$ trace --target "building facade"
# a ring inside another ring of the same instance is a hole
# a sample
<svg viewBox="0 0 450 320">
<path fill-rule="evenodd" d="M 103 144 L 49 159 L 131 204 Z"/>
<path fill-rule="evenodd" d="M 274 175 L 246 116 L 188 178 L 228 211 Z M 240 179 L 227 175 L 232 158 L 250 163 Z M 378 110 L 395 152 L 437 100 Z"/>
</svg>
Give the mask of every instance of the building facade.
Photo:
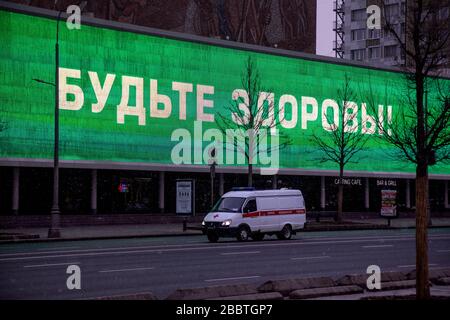
<svg viewBox="0 0 450 320">
<path fill-rule="evenodd" d="M 60 43 L 60 136 L 60 204 L 63 214 L 116 213 L 175 213 L 176 181 L 180 179 L 194 179 L 196 188 L 195 206 L 199 215 L 207 212 L 211 206 L 210 168 L 206 153 L 213 140 L 211 136 L 219 136 L 213 115 L 227 111 L 225 106 L 239 91 L 243 64 L 250 55 L 258 62 L 262 78 L 273 91 L 275 106 L 286 105 L 286 118 L 278 128 L 292 138 L 292 144 L 280 151 L 277 172 L 262 175 L 263 164 L 255 169 L 255 187 L 260 189 L 285 187 L 302 189 L 308 210 L 335 210 L 338 171 L 335 165 L 318 162 L 317 148 L 311 144 L 310 137 L 317 129 L 324 136 L 330 128 L 317 110 L 335 109 L 336 91 L 350 72 L 358 83 L 363 84 L 368 75 L 372 76 L 376 91 L 381 92 L 384 84 L 402 78 L 400 72 L 387 68 L 370 68 L 363 64 L 273 48 L 169 32 L 87 17 L 80 31 L 61 28 Z M 52 11 L 2 4 L 0 12 L 3 32 L 0 36 L 5 49 L 0 57 L 4 75 L 0 88 L 1 119 L 8 125 L 0 134 L 0 177 L 3 187 L 0 197 L 1 214 L 49 214 L 52 200 L 52 177 L 54 98 L 53 90 L 32 79 L 52 81 L 54 73 L 54 35 L 57 14 Z M 394 189 L 398 191 L 398 207 L 407 211 L 414 207 L 414 169 L 410 164 L 386 157 L 390 147 L 380 145 L 375 136 L 357 163 L 349 164 L 346 171 L 344 205 L 345 211 L 369 211 L 376 215 L 381 206 L 381 189 Z M 233 187 L 246 185 L 246 163 L 237 163 L 238 155 L 235 149 L 229 158 L 226 148 L 222 146 L 216 168 L 214 200 Z M 430 205 L 435 212 L 449 209 L 449 191 L 450 169 L 446 164 L 430 169 Z M 367 134 L 370 116 L 362 113 L 362 101 L 358 101 L 360 125 L 356 125 L 355 134 Z M 274 152 L 264 156 L 275 162 Z M 179 143 L 191 140 L 188 147 Z"/>
<path fill-rule="evenodd" d="M 244 0 L 145 0 L 89 0 L 84 10 L 84 15 L 102 19 L 201 36 L 298 51 L 315 54 L 316 41 L 316 0 Z M 58 1 L 50 0 L 15 0 L 11 2 L 53 10 L 64 10 L 70 5 L 82 1 L 62 0 Z"/>
<path fill-rule="evenodd" d="M 345 13 L 345 19 L 343 28 L 344 32 L 344 59 L 361 61 L 396 66 L 401 66 L 405 64 L 405 59 L 397 39 L 383 28 L 379 29 L 367 29 L 367 7 L 372 4 L 378 3 L 378 1 L 357 0 L 343 1 Z M 399 35 L 404 39 L 405 37 L 405 24 L 406 0 L 394 0 L 387 3 L 385 9 L 386 14 Z"/>
<path fill-rule="evenodd" d="M 335 2 L 335 11 L 339 13 L 342 12 L 344 17 L 343 21 L 338 19 L 338 22 L 343 22 L 338 31 L 341 31 L 343 38 L 341 45 L 343 56 L 346 59 L 393 66 L 404 66 L 407 58 L 400 45 L 398 40 L 391 31 L 387 30 L 386 21 L 390 24 L 402 41 L 404 43 L 411 40 L 406 31 L 407 26 L 406 19 L 407 14 L 411 11 L 408 7 L 413 1 L 401 0 L 339 0 Z M 450 2 L 446 1 L 435 1 L 431 0 L 432 4 L 440 7 L 436 13 L 437 19 L 450 29 Z M 377 29 L 368 29 L 367 24 L 368 15 L 367 8 L 372 5 L 376 5 L 381 8 L 381 28 Z M 443 66 L 441 74 L 450 75 L 450 58 L 448 63 L 447 66 Z M 450 43 L 447 52 L 450 53 Z M 427 0 L 423 4 L 427 6 Z"/>
</svg>

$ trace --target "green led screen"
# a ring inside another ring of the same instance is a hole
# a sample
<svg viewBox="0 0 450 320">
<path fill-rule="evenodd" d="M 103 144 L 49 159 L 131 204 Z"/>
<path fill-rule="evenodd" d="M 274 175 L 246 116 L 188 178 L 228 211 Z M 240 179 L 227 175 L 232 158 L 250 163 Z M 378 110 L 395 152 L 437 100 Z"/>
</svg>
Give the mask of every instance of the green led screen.
<svg viewBox="0 0 450 320">
<path fill-rule="evenodd" d="M 310 138 L 315 131 L 326 137 L 331 134 L 323 128 L 321 112 L 326 99 L 337 99 L 337 92 L 344 84 L 344 78 L 347 73 L 356 90 L 361 93 L 355 102 L 358 106 L 358 125 L 353 134 L 363 134 L 362 98 L 370 89 L 378 104 L 384 105 L 384 112 L 391 112 L 393 118 L 400 107 L 399 99 L 403 77 L 400 73 L 248 51 L 86 25 L 82 25 L 80 30 L 70 30 L 60 21 L 60 156 L 61 160 L 123 163 L 174 164 L 172 154 L 180 142 L 171 138 L 181 129 L 189 133 L 192 143 L 191 154 L 182 154 L 191 160 L 184 164 L 207 164 L 200 155 L 211 142 L 202 135 L 216 126 L 217 115 L 226 113 L 234 90 L 241 89 L 241 74 L 247 59 L 250 55 L 255 61 L 262 80 L 262 85 L 273 93 L 275 108 L 279 107 L 280 97 L 295 99 L 296 104 L 286 103 L 286 125 L 277 128 L 292 139 L 292 144 L 279 152 L 280 168 L 311 170 L 337 170 L 336 164 L 319 162 L 321 154 Z M 52 19 L 0 10 L 0 44 L 0 116 L 7 124 L 8 129 L 0 133 L 0 159 L 53 159 L 54 87 L 33 80 L 34 78 L 53 83 L 55 70 L 55 41 L 56 21 Z M 365 150 L 358 154 L 358 162 L 348 164 L 345 170 L 372 172 L 405 173 L 414 172 L 414 166 L 394 158 L 394 148 L 377 139 L 376 132 L 369 137 Z M 450 165 L 441 164 L 431 167 L 432 174 L 450 174 Z"/>
</svg>

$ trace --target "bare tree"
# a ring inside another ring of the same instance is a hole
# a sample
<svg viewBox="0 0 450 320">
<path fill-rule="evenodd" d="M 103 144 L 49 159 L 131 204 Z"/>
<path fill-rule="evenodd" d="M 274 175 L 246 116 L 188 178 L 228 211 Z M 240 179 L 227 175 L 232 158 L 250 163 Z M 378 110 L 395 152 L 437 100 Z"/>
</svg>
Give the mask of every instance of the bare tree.
<svg viewBox="0 0 450 320">
<path fill-rule="evenodd" d="M 354 91 L 351 87 L 351 81 L 346 73 L 343 87 L 337 90 L 337 100 L 336 104 L 337 114 L 328 113 L 323 115 L 327 120 L 329 134 L 324 135 L 323 132 L 314 132 L 311 139 L 313 143 L 317 146 L 321 154 L 319 162 L 333 162 L 339 167 L 338 202 L 337 213 L 335 219 L 338 223 L 342 221 L 343 207 L 343 196 L 344 186 L 343 182 L 345 166 L 350 162 L 357 162 L 356 154 L 363 149 L 367 140 L 367 135 L 360 132 L 356 132 L 355 127 L 357 115 L 355 108 L 355 102 L 357 97 Z"/>
<path fill-rule="evenodd" d="M 218 119 L 217 124 L 219 129 L 231 144 L 226 144 L 227 148 L 231 148 L 244 156 L 248 166 L 248 187 L 253 186 L 253 167 L 258 157 L 263 150 L 261 142 L 263 141 L 267 142 L 269 138 L 276 136 L 278 142 L 276 146 L 272 146 L 271 151 L 278 152 L 290 144 L 291 140 L 285 135 L 276 130 L 284 117 L 284 109 L 281 113 L 279 108 L 274 108 L 274 95 L 272 91 L 262 87 L 260 75 L 255 62 L 253 58 L 248 57 L 241 78 L 242 89 L 233 91 L 233 100 L 225 108 L 226 112 L 218 114 Z"/>
<path fill-rule="evenodd" d="M 411 0 L 406 3 L 405 28 L 398 28 L 399 24 L 395 23 L 387 9 L 389 5 L 387 0 L 382 2 L 385 24 L 385 31 L 390 33 L 396 39 L 402 54 L 406 58 L 403 68 L 405 72 L 404 81 L 405 89 L 400 100 L 402 104 L 393 117 L 388 133 L 380 137 L 397 148 L 402 158 L 414 164 L 416 169 L 416 290 L 418 299 L 426 299 L 430 297 L 428 270 L 427 228 L 428 220 L 428 170 L 431 165 L 450 159 L 450 81 L 439 78 L 439 74 L 445 65 L 449 65 L 450 33 L 450 19 L 441 16 L 443 9 L 450 6 L 450 1 L 418 0 Z M 372 92 L 370 106 L 376 119 L 376 125 L 379 130 L 386 130 L 383 117 L 377 113 Z"/>
</svg>

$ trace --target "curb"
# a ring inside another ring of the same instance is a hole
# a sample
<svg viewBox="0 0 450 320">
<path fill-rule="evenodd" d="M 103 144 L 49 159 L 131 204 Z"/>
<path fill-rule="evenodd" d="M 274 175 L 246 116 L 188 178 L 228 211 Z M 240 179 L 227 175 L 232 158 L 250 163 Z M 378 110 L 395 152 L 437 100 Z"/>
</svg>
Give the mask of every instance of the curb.
<svg viewBox="0 0 450 320">
<path fill-rule="evenodd" d="M 40 238 L 41 237 L 37 234 L 16 234 L 4 235 L 4 234 L 0 236 L 0 243 L 2 243 L 4 241 L 11 241 L 30 240 L 36 240 Z"/>
<path fill-rule="evenodd" d="M 378 230 L 393 229 L 393 228 L 386 225 L 375 225 L 365 224 L 363 225 L 356 225 L 326 226 L 310 227 L 306 227 L 300 231 L 303 232 L 307 232 L 326 231 L 339 231 L 360 230 Z"/>
<path fill-rule="evenodd" d="M 412 295 L 401 295 L 381 296 L 370 296 L 364 297 L 359 300 L 364 301 L 377 301 L 375 300 L 381 301 L 385 301 L 390 300 L 388 301 L 395 300 L 416 300 L 416 298 L 415 294 L 410 294 Z M 450 300 L 450 298 L 446 296 L 440 296 L 435 294 L 431 294 L 431 300 Z"/>
<path fill-rule="evenodd" d="M 194 236 L 203 235 L 200 233 L 175 233 L 173 234 L 154 234 L 132 235 L 108 236 L 99 236 L 85 237 L 63 238 L 44 238 L 22 239 L 4 240 L 0 240 L 0 244 L 17 243 L 27 243 L 48 242 L 55 242 L 78 241 L 100 240 L 119 239 L 123 239 L 144 238 L 167 237 L 177 237 L 190 236 Z"/>
<path fill-rule="evenodd" d="M 444 225 L 442 226 L 428 226 L 427 229 L 433 229 L 446 228 L 450 228 L 450 225 Z M 393 229 L 416 229 L 416 227 L 414 226 L 410 226 L 406 227 L 390 227 Z"/>
<path fill-rule="evenodd" d="M 362 222 L 360 223 L 355 223 L 344 225 L 346 224 L 339 225 L 317 226 L 317 227 L 313 225 L 308 228 L 308 223 L 306 223 L 305 228 L 301 230 L 301 232 L 322 231 L 335 231 L 358 230 L 370 230 L 377 229 L 381 230 L 392 229 L 398 230 L 399 229 L 416 229 L 416 226 L 389 226 L 386 224 L 371 224 Z M 450 225 L 433 225 L 426 227 L 429 229 L 450 228 Z"/>
<path fill-rule="evenodd" d="M 75 237 L 73 238 L 38 238 L 38 235 L 28 235 L 32 238 L 24 238 L 19 237 L 12 239 L 4 240 L 0 240 L 0 244 L 21 243 L 46 242 L 80 241 L 97 240 L 120 239 L 145 238 L 164 237 L 173 237 L 194 236 L 203 235 L 200 231 L 199 233 L 176 233 L 170 234 L 166 233 L 158 234 L 148 234 L 130 235 L 108 236 Z M 389 229 L 393 230 L 406 229 L 415 229 L 415 226 L 407 227 L 392 227 L 381 225 L 367 225 L 359 226 L 357 225 L 350 227 L 342 225 L 338 228 L 334 227 L 330 227 L 306 228 L 296 233 L 309 232 L 332 231 L 370 230 L 385 230 Z M 429 229 L 450 228 L 450 224 L 449 226 L 433 226 L 427 228 Z"/>
<path fill-rule="evenodd" d="M 432 280 L 432 284 L 433 283 L 437 285 L 450 285 L 450 277 L 443 277 L 436 279 Z"/>
<path fill-rule="evenodd" d="M 281 293 L 277 292 L 270 292 L 266 293 L 257 293 L 255 294 L 241 295 L 224 297 L 208 299 L 206 300 L 234 300 L 257 301 L 278 300 L 283 300 L 283 296 Z"/>
<path fill-rule="evenodd" d="M 289 293 L 298 290 L 306 290 L 306 289 L 331 287 L 336 286 L 336 282 L 330 277 L 312 277 L 310 278 L 296 278 L 292 279 L 276 280 L 268 281 L 259 286 L 258 289 L 259 292 L 280 292 L 284 296 L 289 296 Z"/>
<path fill-rule="evenodd" d="M 258 290 L 256 285 L 252 284 L 236 284 L 234 285 L 224 285 L 205 287 L 190 288 L 182 289 L 178 289 L 173 292 L 164 299 L 167 300 L 197 300 L 216 299 L 220 299 L 228 297 L 245 296 L 251 296 L 259 294 Z"/>
<path fill-rule="evenodd" d="M 404 280 L 402 281 L 397 281 L 385 282 L 381 282 L 381 290 L 383 291 L 400 290 L 404 289 L 415 288 L 416 286 L 416 280 Z"/>
<path fill-rule="evenodd" d="M 381 285 L 383 289 L 383 284 L 391 282 L 397 282 L 415 279 L 415 275 L 410 272 L 405 273 L 401 271 L 388 271 L 381 274 Z M 357 285 L 362 287 L 366 287 L 367 274 L 348 274 L 336 280 L 336 284 L 341 286 L 352 285 Z"/>
<path fill-rule="evenodd" d="M 353 285 L 348 286 L 343 286 L 327 287 L 319 288 L 305 289 L 292 291 L 289 295 L 289 299 L 306 299 L 331 296 L 342 295 L 356 294 L 363 293 L 364 289 L 359 286 Z"/>
<path fill-rule="evenodd" d="M 89 299 L 87 300 L 158 300 L 156 296 L 151 292 L 147 292 L 145 293 L 130 294 L 120 295 L 106 296 Z"/>
</svg>

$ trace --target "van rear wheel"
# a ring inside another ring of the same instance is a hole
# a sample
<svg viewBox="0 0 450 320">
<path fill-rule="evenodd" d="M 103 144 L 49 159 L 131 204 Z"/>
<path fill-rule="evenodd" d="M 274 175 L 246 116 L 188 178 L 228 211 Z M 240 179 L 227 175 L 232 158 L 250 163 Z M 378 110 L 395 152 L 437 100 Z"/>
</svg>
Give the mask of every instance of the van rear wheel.
<svg viewBox="0 0 450 320">
<path fill-rule="evenodd" d="M 248 240 L 250 235 L 250 231 L 248 227 L 246 226 L 240 226 L 238 230 L 237 235 L 236 237 L 238 241 L 246 241 Z"/>
<path fill-rule="evenodd" d="M 285 225 L 281 231 L 277 234 L 277 238 L 281 240 L 287 240 L 291 239 L 292 235 L 292 229 L 291 225 L 287 224 L 288 225 Z"/>
<path fill-rule="evenodd" d="M 218 233 L 212 232 L 208 232 L 207 235 L 208 240 L 213 243 L 216 243 L 218 241 L 219 237 L 217 234 Z"/>
</svg>

